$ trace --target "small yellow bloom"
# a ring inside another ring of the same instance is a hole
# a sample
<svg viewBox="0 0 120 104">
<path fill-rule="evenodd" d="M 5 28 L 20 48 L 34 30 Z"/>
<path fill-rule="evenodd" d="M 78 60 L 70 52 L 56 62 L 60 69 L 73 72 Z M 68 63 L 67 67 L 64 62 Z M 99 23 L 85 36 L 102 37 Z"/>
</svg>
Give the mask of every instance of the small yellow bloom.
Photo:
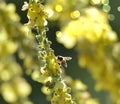
<svg viewBox="0 0 120 104">
<path fill-rule="evenodd" d="M 24 4 L 22 8 L 23 11 L 28 9 L 28 14 L 27 15 L 29 20 L 28 25 L 32 26 L 33 27 L 35 25 L 39 26 L 37 27 L 42 27 L 46 25 L 47 25 L 47 21 L 46 20 L 48 17 L 48 13 L 44 10 L 44 6 L 42 4 L 38 3 L 36 2 L 38 1 L 30 1 L 29 4 L 26 2 L 24 2 Z"/>
</svg>

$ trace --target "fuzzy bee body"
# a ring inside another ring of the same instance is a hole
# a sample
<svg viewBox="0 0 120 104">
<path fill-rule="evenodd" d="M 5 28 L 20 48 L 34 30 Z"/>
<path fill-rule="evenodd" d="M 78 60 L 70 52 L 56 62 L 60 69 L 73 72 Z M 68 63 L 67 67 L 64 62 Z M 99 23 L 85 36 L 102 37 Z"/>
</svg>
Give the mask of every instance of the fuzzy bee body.
<svg viewBox="0 0 120 104">
<path fill-rule="evenodd" d="M 67 67 L 67 62 L 65 61 L 68 61 L 72 59 L 71 57 L 64 57 L 59 55 L 55 58 L 57 59 L 57 63 L 61 66 L 63 67 Z"/>
</svg>

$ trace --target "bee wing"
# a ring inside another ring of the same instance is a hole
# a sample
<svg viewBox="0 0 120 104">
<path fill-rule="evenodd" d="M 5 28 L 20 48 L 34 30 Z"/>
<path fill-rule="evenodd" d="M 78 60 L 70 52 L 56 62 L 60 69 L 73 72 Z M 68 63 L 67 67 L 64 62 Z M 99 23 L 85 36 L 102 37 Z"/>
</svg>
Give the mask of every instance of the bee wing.
<svg viewBox="0 0 120 104">
<path fill-rule="evenodd" d="M 65 61 L 68 61 L 72 59 L 72 57 L 64 57 L 64 67 L 68 68 L 67 67 L 67 62 Z"/>
<path fill-rule="evenodd" d="M 64 61 L 65 59 L 67 61 L 72 59 L 72 57 L 64 57 Z"/>
</svg>

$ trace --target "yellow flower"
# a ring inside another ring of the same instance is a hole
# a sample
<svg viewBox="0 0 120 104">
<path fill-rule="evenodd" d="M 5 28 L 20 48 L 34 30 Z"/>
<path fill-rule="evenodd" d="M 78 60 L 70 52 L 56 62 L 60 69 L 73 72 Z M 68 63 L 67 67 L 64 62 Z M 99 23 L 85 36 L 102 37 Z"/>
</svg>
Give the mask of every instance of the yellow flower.
<svg viewBox="0 0 120 104">
<path fill-rule="evenodd" d="M 30 1 L 29 4 L 26 2 L 24 2 L 24 5 L 23 5 L 21 10 L 24 11 L 28 9 L 28 14 L 27 15 L 29 20 L 28 25 L 30 25 L 32 27 L 35 25 L 39 27 L 45 27 L 43 26 L 47 25 L 47 23 L 46 19 L 48 18 L 48 14 L 47 13 L 44 9 L 44 6 L 36 1 Z"/>
<path fill-rule="evenodd" d="M 30 24 L 32 26 L 37 25 L 39 27 L 45 27 L 43 26 L 47 25 L 47 21 L 45 20 L 49 17 L 48 16 L 47 12 L 45 12 L 44 7 L 43 5 L 34 1 L 30 2 L 29 1 L 28 10 L 28 14 L 27 15 L 29 20 L 28 24 Z"/>
<path fill-rule="evenodd" d="M 89 8 L 85 10 L 85 14 L 78 19 L 79 20 L 74 20 L 70 22 L 69 23 L 66 27 L 62 28 L 62 32 L 57 32 L 57 38 L 59 42 L 64 44 L 67 48 L 73 48 L 71 47 L 75 46 L 76 42 L 81 41 L 82 38 L 83 40 L 83 38 L 88 40 L 89 41 L 93 43 L 99 41 L 101 39 L 109 41 L 115 41 L 117 40 L 117 36 L 111 29 L 111 28 L 108 23 L 106 14 L 93 7 L 92 9 L 92 7 L 90 8 Z"/>
</svg>

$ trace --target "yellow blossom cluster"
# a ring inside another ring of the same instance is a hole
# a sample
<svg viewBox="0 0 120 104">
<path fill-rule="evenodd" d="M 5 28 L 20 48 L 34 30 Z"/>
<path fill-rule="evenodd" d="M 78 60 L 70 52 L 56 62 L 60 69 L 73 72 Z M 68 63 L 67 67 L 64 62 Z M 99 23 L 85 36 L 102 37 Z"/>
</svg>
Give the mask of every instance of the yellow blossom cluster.
<svg viewBox="0 0 120 104">
<path fill-rule="evenodd" d="M 67 48 L 72 48 L 77 42 L 78 41 L 83 39 L 84 38 L 88 40 L 93 43 L 94 43 L 100 40 L 101 39 L 103 39 L 105 41 L 115 41 L 117 40 L 117 36 L 115 32 L 112 31 L 110 26 L 108 24 L 107 17 L 105 13 L 97 9 L 98 8 L 90 7 L 92 8 L 88 8 L 84 10 L 84 15 L 79 18 L 80 19 L 70 21 L 66 26 L 61 29 L 62 32 L 58 31 L 57 34 L 57 38 L 59 42 L 64 44 Z"/>
<path fill-rule="evenodd" d="M 21 39 L 19 37 L 24 34 L 24 30 L 23 32 L 24 27 L 21 26 L 19 22 L 19 17 L 15 12 L 15 8 L 14 4 L 7 4 L 3 1 L 1 0 L 0 3 L 0 94 L 7 103 L 12 104 L 32 104 L 31 100 L 30 102 L 28 98 L 28 97 L 31 92 L 31 87 L 29 84 L 22 76 L 23 73 L 21 67 L 19 63 L 17 63 L 15 56 L 15 54 L 17 51 L 19 47 L 19 41 L 17 40 Z"/>
<path fill-rule="evenodd" d="M 102 5 L 102 9 L 106 12 L 110 11 L 109 0 L 48 0 L 50 1 L 46 1 L 46 6 L 45 6 L 47 13 L 48 11 L 49 20 L 56 21 L 54 20 L 59 20 L 59 25 L 62 26 L 66 25 L 68 23 L 72 20 L 76 20 L 77 19 L 82 15 L 82 10 L 83 12 L 84 8 L 89 7 L 91 5 L 95 6 L 99 6 Z"/>
<path fill-rule="evenodd" d="M 111 98 L 115 104 L 119 104 L 120 102 L 120 82 L 120 59 L 119 61 L 120 55 L 120 43 L 118 42 L 118 38 L 116 33 L 114 32 L 109 24 L 108 17 L 109 17 L 109 13 L 108 12 L 110 11 L 109 0 L 76 0 L 74 1 L 74 5 L 70 3 L 66 3 L 66 5 L 62 5 L 68 0 L 61 1 L 63 0 L 57 1 L 52 4 L 47 5 L 51 5 L 53 7 L 52 11 L 53 17 L 56 16 L 56 11 L 58 12 L 56 20 L 60 21 L 60 29 L 61 30 L 56 32 L 57 36 L 57 40 L 61 43 L 66 47 L 68 48 L 72 48 L 76 45 L 76 51 L 78 52 L 79 64 L 81 66 L 88 69 L 91 73 L 93 77 L 96 81 L 96 90 L 104 89 L 110 92 Z M 66 9 L 68 6 L 68 4 L 70 8 L 74 9 L 75 11 L 79 10 L 79 16 L 78 16 L 77 12 L 74 14 L 77 14 L 78 18 L 75 19 L 71 18 L 70 20 L 71 13 L 71 9 L 70 10 Z M 62 11 L 57 11 L 56 7 L 59 3 L 59 8 L 57 9 Z M 75 5 L 76 1 L 79 5 L 79 7 L 76 3 Z M 60 9 L 60 6 L 64 8 Z M 81 4 L 79 3 L 77 2 L 81 2 Z M 66 10 L 65 12 L 64 14 L 64 10 Z M 61 24 L 63 24 L 65 25 L 61 25 Z"/>
<path fill-rule="evenodd" d="M 35 25 L 39 27 L 43 27 L 43 26 L 47 25 L 47 23 L 46 19 L 48 16 L 47 12 L 45 12 L 44 7 L 42 4 L 40 4 L 39 0 L 36 0 L 37 3 L 35 3 L 35 2 L 31 0 L 28 5 L 27 1 L 26 3 L 25 1 L 24 4 L 22 8 L 23 11 L 28 9 L 28 14 L 27 15 L 29 20 L 28 25 L 33 26 Z"/>
</svg>

